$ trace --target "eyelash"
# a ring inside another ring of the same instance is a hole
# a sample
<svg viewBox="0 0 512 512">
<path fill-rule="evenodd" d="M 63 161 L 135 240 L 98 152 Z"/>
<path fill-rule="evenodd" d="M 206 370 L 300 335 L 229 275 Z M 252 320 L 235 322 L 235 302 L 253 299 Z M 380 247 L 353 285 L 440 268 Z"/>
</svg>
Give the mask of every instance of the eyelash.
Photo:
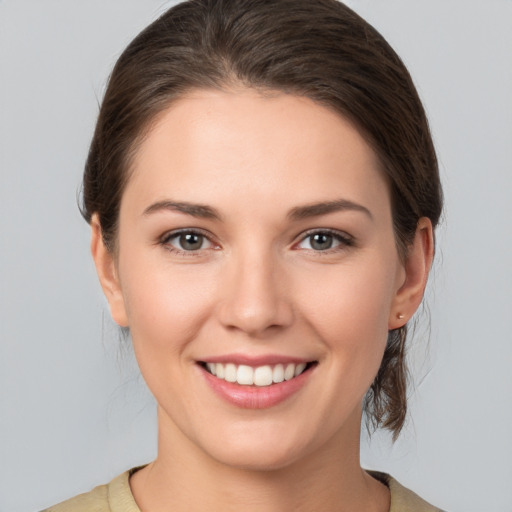
<svg viewBox="0 0 512 512">
<path fill-rule="evenodd" d="M 319 255 L 325 255 L 334 253 L 345 250 L 355 245 L 355 239 L 346 233 L 331 229 L 314 229 L 302 234 L 300 240 L 292 246 L 294 248 L 316 235 L 327 235 L 332 237 L 339 244 L 333 247 L 330 247 L 325 250 L 303 249 Z M 197 228 L 195 229 L 183 229 L 167 233 L 160 238 L 159 244 L 165 247 L 168 251 L 181 256 L 199 256 L 206 249 L 188 250 L 180 249 L 171 245 L 170 241 L 184 235 L 195 235 L 203 237 L 212 247 L 208 247 L 208 249 L 214 249 L 218 248 L 212 240 L 211 235 Z"/>
<path fill-rule="evenodd" d="M 159 241 L 160 245 L 164 246 L 168 251 L 181 256 L 200 256 L 205 249 L 189 250 L 180 249 L 170 244 L 171 240 L 176 239 L 184 235 L 195 235 L 200 236 L 215 248 L 215 245 L 212 239 L 211 235 L 206 232 L 196 228 L 194 229 L 183 229 L 166 233 L 167 234 L 163 235 Z"/>
<path fill-rule="evenodd" d="M 308 249 L 303 249 L 314 253 L 319 256 L 331 254 L 345 250 L 348 248 L 355 246 L 355 238 L 344 232 L 326 228 L 322 229 L 316 229 L 308 231 L 302 235 L 300 241 L 293 245 L 295 247 L 316 235 L 327 235 L 332 237 L 339 245 L 322 250 Z"/>
</svg>

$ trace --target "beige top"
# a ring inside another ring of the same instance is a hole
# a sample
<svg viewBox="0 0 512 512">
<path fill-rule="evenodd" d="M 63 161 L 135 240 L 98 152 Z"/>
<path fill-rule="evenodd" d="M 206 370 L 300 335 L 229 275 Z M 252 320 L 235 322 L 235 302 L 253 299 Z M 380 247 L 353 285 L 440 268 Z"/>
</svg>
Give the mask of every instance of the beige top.
<svg viewBox="0 0 512 512">
<path fill-rule="evenodd" d="M 129 478 L 139 468 L 135 468 L 120 475 L 108 484 L 99 486 L 87 493 L 82 494 L 47 509 L 42 512 L 141 512 L 136 503 L 130 489 Z M 391 496 L 391 503 L 390 512 L 442 512 L 441 510 L 430 505 L 413 492 L 407 489 L 387 474 L 370 471 L 370 473 L 389 487 Z"/>
</svg>

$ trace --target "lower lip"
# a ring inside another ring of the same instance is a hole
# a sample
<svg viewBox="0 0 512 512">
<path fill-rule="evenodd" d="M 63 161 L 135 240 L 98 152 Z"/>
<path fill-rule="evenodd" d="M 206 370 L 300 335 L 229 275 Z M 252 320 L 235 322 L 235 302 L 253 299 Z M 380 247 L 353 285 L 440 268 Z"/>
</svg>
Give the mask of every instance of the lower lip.
<svg viewBox="0 0 512 512">
<path fill-rule="evenodd" d="M 309 368 L 300 375 L 289 380 L 267 386 L 252 386 L 242 385 L 225 381 L 214 376 L 207 371 L 201 366 L 199 367 L 207 383 L 218 396 L 235 406 L 246 409 L 263 409 L 275 406 L 283 402 L 303 388 L 316 365 Z"/>
</svg>

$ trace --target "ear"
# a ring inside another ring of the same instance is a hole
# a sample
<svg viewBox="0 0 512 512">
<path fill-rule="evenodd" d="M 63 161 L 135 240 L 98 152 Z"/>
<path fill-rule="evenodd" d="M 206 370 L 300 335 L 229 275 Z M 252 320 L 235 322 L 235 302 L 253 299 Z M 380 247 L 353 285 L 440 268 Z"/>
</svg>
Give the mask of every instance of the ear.
<svg viewBox="0 0 512 512">
<path fill-rule="evenodd" d="M 111 315 L 115 322 L 122 327 L 128 327 L 128 320 L 123 296 L 113 253 L 106 248 L 103 240 L 101 227 L 98 216 L 95 212 L 91 219 L 91 251 L 101 286 L 109 304 Z"/>
<path fill-rule="evenodd" d="M 405 274 L 405 278 L 398 288 L 394 298 L 388 322 L 388 329 L 391 330 L 401 327 L 411 318 L 421 303 L 424 293 L 430 269 L 432 264 L 434 252 L 434 244 L 432 223 L 427 217 L 421 217 L 418 222 L 415 237 L 412 243 L 409 247 L 403 267 Z"/>
</svg>

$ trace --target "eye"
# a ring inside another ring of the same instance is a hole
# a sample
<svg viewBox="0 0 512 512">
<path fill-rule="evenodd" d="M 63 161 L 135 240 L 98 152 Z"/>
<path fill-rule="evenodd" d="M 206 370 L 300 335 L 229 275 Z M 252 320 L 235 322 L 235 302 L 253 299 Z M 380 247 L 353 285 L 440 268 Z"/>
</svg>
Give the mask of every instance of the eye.
<svg viewBox="0 0 512 512">
<path fill-rule="evenodd" d="M 297 247 L 301 249 L 311 250 L 319 252 L 324 251 L 333 250 L 347 246 L 353 246 L 353 239 L 348 235 L 327 230 L 317 231 L 307 234 L 299 243 Z"/>
<path fill-rule="evenodd" d="M 206 235 L 196 231 L 179 231 L 181 232 L 170 233 L 163 238 L 162 243 L 163 244 L 172 250 L 180 252 L 193 252 L 212 248 L 213 244 Z"/>
</svg>

